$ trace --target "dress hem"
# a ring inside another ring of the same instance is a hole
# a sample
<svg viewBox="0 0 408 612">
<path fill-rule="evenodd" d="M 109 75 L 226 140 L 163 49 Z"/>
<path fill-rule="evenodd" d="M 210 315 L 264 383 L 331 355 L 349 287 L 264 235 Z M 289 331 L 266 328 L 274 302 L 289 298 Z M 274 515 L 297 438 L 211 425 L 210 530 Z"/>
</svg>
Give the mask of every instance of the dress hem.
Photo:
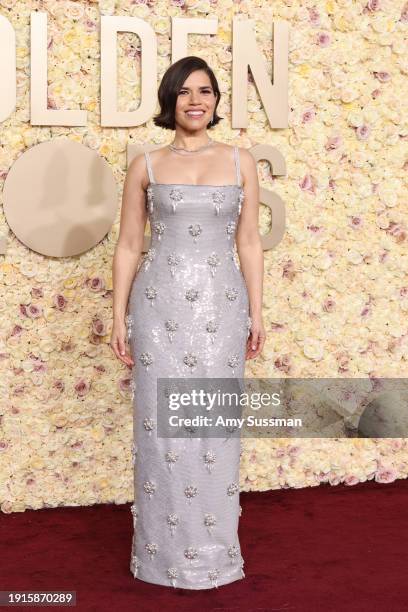
<svg viewBox="0 0 408 612">
<path fill-rule="evenodd" d="M 133 577 L 144 582 L 172 588 L 178 588 L 188 590 L 212 590 L 219 587 L 241 580 L 246 576 L 243 571 L 240 567 L 238 575 L 233 575 L 228 577 L 223 580 L 217 580 L 217 585 L 214 584 L 206 586 L 206 585 L 199 586 L 189 585 L 188 586 L 181 582 L 177 579 L 173 585 L 170 580 L 163 582 L 156 581 L 145 578 L 139 575 L 139 571 L 135 577 L 132 572 Z"/>
<path fill-rule="evenodd" d="M 141 580 L 148 583 L 178 589 L 185 589 L 191 591 L 199 591 L 216 589 L 217 588 L 245 578 L 245 573 L 243 567 L 243 560 L 241 566 L 237 567 L 235 572 L 223 578 L 219 578 L 208 585 L 201 585 L 187 584 L 178 578 L 174 580 L 160 581 L 141 576 L 142 565 L 137 566 L 136 574 L 133 567 L 130 568 L 130 572 L 135 580 Z"/>
</svg>

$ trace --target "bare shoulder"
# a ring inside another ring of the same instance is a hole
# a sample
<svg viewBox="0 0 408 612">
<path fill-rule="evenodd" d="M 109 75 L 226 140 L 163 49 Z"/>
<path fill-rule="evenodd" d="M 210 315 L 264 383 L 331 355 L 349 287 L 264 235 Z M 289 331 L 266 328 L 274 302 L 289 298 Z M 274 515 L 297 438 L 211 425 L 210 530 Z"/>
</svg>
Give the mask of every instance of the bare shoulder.
<svg viewBox="0 0 408 612">
<path fill-rule="evenodd" d="M 232 145 L 221 143 L 219 144 L 224 144 L 224 147 L 229 151 L 236 147 L 238 151 L 240 162 L 246 164 L 250 164 L 254 161 L 252 156 L 248 149 L 241 147 L 237 145 Z"/>
<path fill-rule="evenodd" d="M 258 177 L 256 160 L 247 148 L 242 147 L 238 147 L 239 156 L 242 179 L 244 187 L 250 187 L 258 183 Z"/>
<path fill-rule="evenodd" d="M 240 161 L 247 164 L 250 164 L 254 162 L 254 159 L 252 155 L 247 148 L 242 147 L 238 147 L 239 157 L 240 157 Z"/>
<path fill-rule="evenodd" d="M 132 160 L 129 166 L 129 170 L 132 167 L 133 172 L 142 171 L 146 168 L 146 163 L 145 152 L 141 152 L 135 156 Z M 148 151 L 148 154 L 152 162 L 158 160 L 167 154 L 166 147 L 161 147 L 161 148 Z"/>
<path fill-rule="evenodd" d="M 128 167 L 128 173 L 135 174 L 136 174 L 140 173 L 143 169 L 145 165 L 145 159 L 144 152 L 141 152 L 134 156 L 131 161 Z"/>
<path fill-rule="evenodd" d="M 231 150 L 235 147 L 234 146 L 227 143 L 221 142 L 223 141 L 218 141 L 214 140 L 215 145 L 220 149 L 218 150 L 223 150 L 226 152 L 233 151 Z"/>
<path fill-rule="evenodd" d="M 128 166 L 126 173 L 126 183 L 129 184 L 133 188 L 145 187 L 146 180 L 145 179 L 146 169 L 145 171 L 146 163 L 143 151 L 134 156 Z"/>
<path fill-rule="evenodd" d="M 149 152 L 149 157 L 150 155 L 151 160 L 155 162 L 165 158 L 169 154 L 169 150 L 166 144 L 166 146 L 155 149 Z"/>
<path fill-rule="evenodd" d="M 135 156 L 130 163 L 127 172 L 127 179 L 133 184 L 139 183 L 144 190 L 148 187 L 149 181 L 146 159 L 145 152 L 141 152 L 136 155 Z M 156 164 L 156 156 L 161 157 L 165 151 L 165 147 L 153 150 L 148 152 L 151 161 L 155 160 L 154 163 Z"/>
<path fill-rule="evenodd" d="M 230 160 L 234 147 L 234 145 L 230 145 L 230 144 L 219 141 L 214 140 L 216 153 L 217 155 L 220 153 L 224 155 L 226 160 Z"/>
<path fill-rule="evenodd" d="M 235 146 L 230 144 L 218 141 L 214 141 L 216 145 L 214 153 L 218 156 L 222 155 L 225 162 L 229 163 L 232 157 Z M 241 159 L 241 151 L 246 151 L 238 146 L 240 157 Z"/>
</svg>

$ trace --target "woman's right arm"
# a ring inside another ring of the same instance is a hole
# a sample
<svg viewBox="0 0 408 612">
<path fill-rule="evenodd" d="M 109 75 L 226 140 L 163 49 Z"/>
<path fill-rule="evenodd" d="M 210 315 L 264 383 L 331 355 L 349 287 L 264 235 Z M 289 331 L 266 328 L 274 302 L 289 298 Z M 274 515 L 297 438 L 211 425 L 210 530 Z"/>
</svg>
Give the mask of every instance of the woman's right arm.
<svg viewBox="0 0 408 612">
<path fill-rule="evenodd" d="M 142 253 L 145 229 L 147 217 L 144 183 L 146 171 L 144 154 L 140 154 L 133 159 L 128 168 L 123 189 L 119 236 L 114 254 L 112 268 L 113 290 L 113 324 L 110 345 L 118 359 L 130 367 L 134 364 L 130 354 L 126 352 L 126 316 L 128 301 L 132 283 L 134 279 Z"/>
</svg>

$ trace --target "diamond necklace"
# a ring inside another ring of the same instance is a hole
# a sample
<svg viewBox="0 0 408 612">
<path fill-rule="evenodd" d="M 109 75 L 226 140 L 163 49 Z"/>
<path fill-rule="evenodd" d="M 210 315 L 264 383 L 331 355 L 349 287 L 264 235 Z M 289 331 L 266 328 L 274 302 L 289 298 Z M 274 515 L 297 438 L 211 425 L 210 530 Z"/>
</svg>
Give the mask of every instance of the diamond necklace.
<svg viewBox="0 0 408 612">
<path fill-rule="evenodd" d="M 209 139 L 208 143 L 203 146 L 198 148 L 198 149 L 193 150 L 189 150 L 181 147 L 178 148 L 172 143 L 167 146 L 173 151 L 177 153 L 180 153 L 180 151 L 183 151 L 187 153 L 196 153 L 205 149 L 215 144 L 215 141 L 209 137 Z"/>
</svg>

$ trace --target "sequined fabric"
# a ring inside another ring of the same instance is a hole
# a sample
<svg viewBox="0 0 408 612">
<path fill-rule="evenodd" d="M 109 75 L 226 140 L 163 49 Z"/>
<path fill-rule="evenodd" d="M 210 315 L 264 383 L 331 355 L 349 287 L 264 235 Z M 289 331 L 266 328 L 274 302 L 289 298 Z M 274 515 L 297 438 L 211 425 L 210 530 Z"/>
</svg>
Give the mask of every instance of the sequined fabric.
<svg viewBox="0 0 408 612">
<path fill-rule="evenodd" d="M 145 154 L 150 179 L 146 204 L 152 231 L 151 245 L 136 275 L 131 288 L 127 321 L 130 348 L 135 364 L 132 371 L 134 434 L 132 453 L 134 469 L 134 502 L 131 508 L 134 526 L 130 566 L 133 576 L 146 582 L 188 589 L 209 589 L 244 578 L 243 560 L 238 539 L 240 438 L 158 438 L 156 434 L 157 377 L 244 377 L 246 342 L 251 324 L 246 284 L 240 269 L 234 245 L 234 237 L 243 201 L 243 190 L 240 184 L 238 148 L 233 147 L 238 184 L 222 186 L 155 183 L 149 154 Z"/>
</svg>

